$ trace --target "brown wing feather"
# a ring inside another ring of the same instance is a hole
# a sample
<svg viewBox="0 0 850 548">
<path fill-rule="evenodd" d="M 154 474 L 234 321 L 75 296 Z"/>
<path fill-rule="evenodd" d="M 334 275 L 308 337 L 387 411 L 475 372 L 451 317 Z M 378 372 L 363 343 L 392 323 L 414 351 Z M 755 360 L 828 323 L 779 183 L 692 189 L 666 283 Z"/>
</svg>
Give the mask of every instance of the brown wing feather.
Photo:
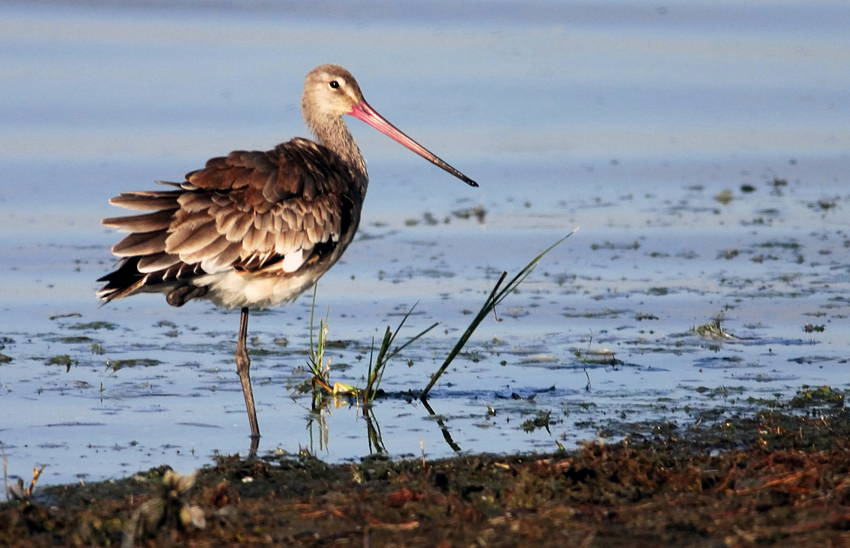
<svg viewBox="0 0 850 548">
<path fill-rule="evenodd" d="M 174 203 L 174 207 L 150 213 L 133 216 L 129 216 L 103 219 L 102 224 L 108 226 L 112 226 L 120 229 L 121 231 L 138 233 L 151 232 L 167 229 L 171 223 L 174 212 L 178 209 L 178 205 Z"/>
<path fill-rule="evenodd" d="M 182 193 L 182 191 L 141 191 L 124 193 L 111 199 L 110 203 L 127 209 L 142 210 L 160 210 L 176 208 L 176 201 Z"/>
<path fill-rule="evenodd" d="M 103 223 L 131 233 L 112 249 L 115 254 L 124 257 L 117 270 L 100 279 L 108 284 L 97 294 L 106 301 L 146 290 L 166 290 L 190 282 L 194 277 L 231 268 L 244 272 L 266 270 L 278 263 L 289 269 L 283 275 L 332 253 L 343 234 L 353 233 L 359 220 L 359 209 L 353 205 L 363 201 L 355 194 L 360 192 L 355 176 L 336 155 L 324 147 L 303 139 L 295 139 L 266 152 L 238 151 L 208 161 L 205 167 L 187 174 L 185 183 L 168 183 L 183 190 L 130 192 L 113 199 L 110 203 L 131 209 L 154 210 L 146 214 L 105 219 Z M 294 260 L 283 261 L 291 253 Z"/>
</svg>

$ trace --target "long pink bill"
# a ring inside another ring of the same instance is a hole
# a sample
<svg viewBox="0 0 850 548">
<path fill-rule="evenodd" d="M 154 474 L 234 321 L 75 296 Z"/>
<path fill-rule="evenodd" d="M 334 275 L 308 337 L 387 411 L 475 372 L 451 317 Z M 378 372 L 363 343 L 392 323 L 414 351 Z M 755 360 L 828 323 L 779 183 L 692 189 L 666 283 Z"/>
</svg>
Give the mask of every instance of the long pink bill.
<svg viewBox="0 0 850 548">
<path fill-rule="evenodd" d="M 362 100 L 352 108 L 351 115 L 368 124 L 421 156 L 446 171 L 473 187 L 478 187 L 478 184 L 407 136 L 376 112 L 365 100 Z"/>
</svg>

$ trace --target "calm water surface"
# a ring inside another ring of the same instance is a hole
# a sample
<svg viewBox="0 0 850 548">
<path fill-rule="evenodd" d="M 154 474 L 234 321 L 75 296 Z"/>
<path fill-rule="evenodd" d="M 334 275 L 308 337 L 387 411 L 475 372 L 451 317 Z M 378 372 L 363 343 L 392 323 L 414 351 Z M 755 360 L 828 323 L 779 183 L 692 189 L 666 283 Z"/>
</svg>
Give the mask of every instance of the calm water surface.
<svg viewBox="0 0 850 548">
<path fill-rule="evenodd" d="M 619 425 L 669 419 L 684 429 L 715 405 L 746 413 L 749 399 L 792 395 L 802 384 L 847 386 L 850 238 L 846 209 L 850 166 L 850 8 L 844 2 L 691 2 L 666 8 L 638 1 L 595 3 L 364 2 L 328 4 L 323 13 L 305 2 L 276 7 L 261 3 L 159 2 L 4 3 L 0 13 L 0 351 L 11 360 L 0 365 L 0 439 L 13 477 L 46 463 L 45 480 L 52 483 L 119 477 L 166 462 L 182 472 L 208 463 L 213 453 L 247 452 L 249 431 L 233 359 L 238 315 L 201 302 L 170 309 L 161 296 L 145 295 L 101 307 L 95 300 L 96 280 L 114 264 L 109 248 L 120 236 L 98 225 L 101 218 L 121 214 L 107 200 L 122 191 L 154 188 L 153 179 L 177 180 L 210 157 L 236 149 L 265 149 L 305 131 L 297 108 L 304 74 L 317 63 L 338 62 L 354 72 L 371 104 L 402 129 L 482 184 L 480 190 L 468 188 L 355 120 L 350 125 L 370 163 L 371 185 L 359 238 L 318 288 L 317 309 L 331 324 L 333 380 L 363 386 L 372 340 L 419 302 L 398 340 L 405 340 L 436 321 L 441 326 L 390 363 L 382 386 L 388 390 L 422 389 L 503 271 L 517 272 L 538 252 L 579 226 L 477 332 L 430 399 L 436 419 L 418 401 L 384 400 L 374 406 L 371 422 L 350 401 L 315 412 L 303 393 L 311 299 L 251 316 L 253 376 L 262 432 L 261 451 L 311 452 L 329 461 L 353 460 L 380 449 L 395 457 L 486 451 L 547 451 L 622 430 Z M 719 317 L 732 339 L 711 341 L 690 330 Z M 585 360 L 587 350 L 614 352 L 614 365 Z M 549 412 L 550 428 L 527 432 L 522 425 Z M 370 443 L 369 426 L 380 428 L 381 446 Z M 483 207 L 483 221 L 468 213 Z"/>
</svg>

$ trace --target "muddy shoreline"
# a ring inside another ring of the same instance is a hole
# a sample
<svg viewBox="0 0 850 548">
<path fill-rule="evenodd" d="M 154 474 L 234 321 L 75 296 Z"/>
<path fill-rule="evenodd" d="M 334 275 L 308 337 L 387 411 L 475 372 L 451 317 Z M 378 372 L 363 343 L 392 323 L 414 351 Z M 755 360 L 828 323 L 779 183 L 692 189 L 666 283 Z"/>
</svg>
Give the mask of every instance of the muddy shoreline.
<svg viewBox="0 0 850 548">
<path fill-rule="evenodd" d="M 356 464 L 329 465 L 307 455 L 298 458 L 271 454 L 252 459 L 224 455 L 198 472 L 194 482 L 164 466 L 119 481 L 44 487 L 0 505 L 0 544 L 10 546 L 264 546 L 284 544 L 290 546 L 720 546 L 828 546 L 850 542 L 850 415 L 844 407 L 844 394 L 831 388 L 802 388 L 794 398 L 748 416 L 728 414 L 719 409 L 688 427 L 673 423 L 635 424 L 627 438 L 617 443 L 589 442 L 578 450 L 547 455 L 470 455 L 435 461 L 419 458 L 394 462 L 375 455 Z"/>
</svg>

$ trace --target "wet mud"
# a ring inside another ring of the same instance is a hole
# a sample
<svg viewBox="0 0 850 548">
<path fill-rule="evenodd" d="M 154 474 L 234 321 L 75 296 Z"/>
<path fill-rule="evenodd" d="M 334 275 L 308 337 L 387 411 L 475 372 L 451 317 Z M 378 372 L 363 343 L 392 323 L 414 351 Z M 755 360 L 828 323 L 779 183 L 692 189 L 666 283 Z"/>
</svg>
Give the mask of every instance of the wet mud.
<svg viewBox="0 0 850 548">
<path fill-rule="evenodd" d="M 270 454 L 254 458 L 221 456 L 194 476 L 180 476 L 164 465 L 122 480 L 82 485 L 49 486 L 26 495 L 26 485 L 12 487 L 12 500 L 0 506 L 0 544 L 11 546 L 391 546 L 765 546 L 836 546 L 850 543 L 850 415 L 844 407 L 844 394 L 827 387 L 801 389 L 791 400 L 770 402 L 754 415 L 738 416 L 718 408 L 687 428 L 672 422 L 633 424 L 620 443 L 588 442 L 577 450 L 546 455 L 472 455 L 433 461 L 424 457 L 393 461 L 377 455 L 352 464 L 330 465 L 306 455 L 298 457 Z"/>
</svg>

